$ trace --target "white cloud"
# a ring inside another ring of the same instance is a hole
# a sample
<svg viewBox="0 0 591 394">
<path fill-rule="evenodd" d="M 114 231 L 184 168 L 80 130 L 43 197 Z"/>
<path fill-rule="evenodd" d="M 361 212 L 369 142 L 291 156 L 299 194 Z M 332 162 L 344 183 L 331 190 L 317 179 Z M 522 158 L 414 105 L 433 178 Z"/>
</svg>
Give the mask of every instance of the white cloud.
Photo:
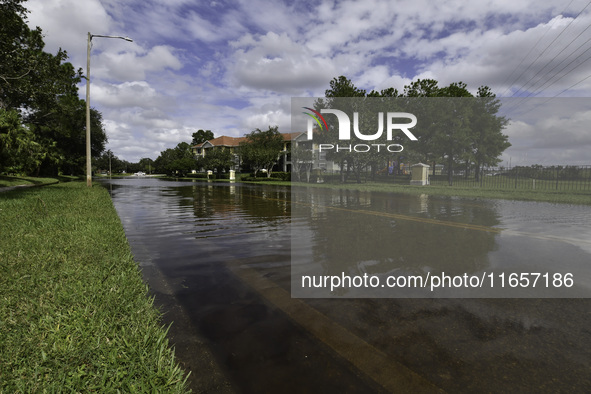
<svg viewBox="0 0 591 394">
<path fill-rule="evenodd" d="M 280 34 L 270 32 L 256 39 L 249 36 L 233 43 L 237 49 L 233 57 L 234 63 L 230 69 L 231 77 L 237 87 L 243 86 L 251 88 L 268 90 L 277 92 L 294 93 L 316 88 L 334 76 L 336 71 L 328 58 L 316 56 L 304 46 L 294 41 L 284 33 Z"/>
<path fill-rule="evenodd" d="M 182 64 L 178 58 L 174 55 L 171 47 L 167 46 L 154 46 L 148 51 L 140 54 L 129 52 L 112 52 L 114 51 L 103 52 L 96 56 L 93 61 L 92 74 L 102 78 L 118 80 L 118 81 L 133 80 L 145 80 L 147 72 L 156 72 L 168 69 L 178 70 L 182 68 Z"/>
<path fill-rule="evenodd" d="M 588 126 L 591 122 L 591 100 L 587 98 L 556 98 L 551 100 L 545 99 L 529 99 L 525 101 L 517 99 L 507 99 L 503 100 L 509 108 L 515 108 L 507 114 L 511 121 L 505 131 L 512 145 L 503 156 L 505 162 L 511 160 L 513 165 L 531 164 L 533 163 L 549 165 L 576 164 L 582 165 L 589 164 L 589 156 L 587 152 L 591 149 L 591 135 L 588 131 Z"/>
<path fill-rule="evenodd" d="M 79 57 L 80 63 L 85 60 L 87 37 L 88 32 L 95 34 L 110 34 L 117 24 L 107 13 L 99 0 L 29 0 L 23 5 L 32 12 L 28 14 L 29 25 L 41 27 L 45 36 L 44 40 L 47 50 L 53 53 L 60 47 L 68 51 L 70 56 L 75 55 Z"/>
<path fill-rule="evenodd" d="M 145 81 L 135 81 L 133 82 L 126 82 L 119 84 L 109 84 L 101 83 L 91 84 L 91 102 L 100 104 L 103 107 L 121 108 L 134 107 L 142 107 L 146 108 L 165 107 L 168 99 L 159 93 Z"/>
<path fill-rule="evenodd" d="M 400 93 L 402 93 L 402 87 L 411 83 L 412 81 L 399 75 L 392 75 L 388 67 L 384 65 L 381 65 L 370 68 L 356 79 L 359 85 L 367 87 L 367 94 L 373 90 L 380 91 L 392 87 L 397 88 Z"/>
<path fill-rule="evenodd" d="M 591 23 L 591 15 L 588 10 L 525 72 L 526 68 L 587 3 L 582 0 L 574 0 L 563 17 L 559 15 L 566 5 L 558 0 L 522 0 L 448 1 L 410 0 L 395 2 L 384 0 L 356 0 L 286 3 L 257 0 L 232 2 L 180 0 L 29 0 L 24 5 L 32 11 L 29 24 L 42 26 L 48 51 L 55 53 L 58 47 L 66 49 L 74 66 L 86 69 L 86 33 L 130 36 L 135 42 L 97 38 L 93 40 L 91 104 L 103 113 L 112 148 L 121 158 L 133 161 L 166 147 L 172 147 L 190 137 L 191 131 L 199 128 L 210 129 L 217 135 L 242 135 L 254 129 L 278 124 L 281 131 L 289 131 L 289 96 L 320 96 L 333 78 L 344 74 L 359 87 L 367 90 L 393 87 L 401 91 L 405 85 L 418 78 L 435 78 L 443 85 L 462 80 L 473 92 L 480 85 L 490 85 L 496 93 L 510 94 L 540 71 L 537 77 L 551 81 L 546 72 L 591 36 L 591 30 L 583 33 L 568 51 L 557 54 Z M 588 63 L 567 74 L 578 62 L 563 71 L 566 76 L 553 86 L 545 88 L 545 95 L 553 95 L 588 77 Z M 563 140 L 563 152 L 587 143 L 584 136 L 568 134 Z M 564 94 L 589 97 L 591 82 L 591 77 Z M 525 147 L 520 136 L 529 135 L 522 131 L 510 137 L 515 140 L 513 152 Z M 533 48 L 532 54 L 520 65 L 524 55 Z"/>
</svg>

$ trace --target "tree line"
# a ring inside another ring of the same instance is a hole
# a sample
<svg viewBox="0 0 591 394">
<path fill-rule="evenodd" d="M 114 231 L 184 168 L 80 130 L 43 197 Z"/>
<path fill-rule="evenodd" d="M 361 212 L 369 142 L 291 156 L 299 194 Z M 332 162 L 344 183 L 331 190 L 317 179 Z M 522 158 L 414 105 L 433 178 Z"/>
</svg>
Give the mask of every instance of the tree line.
<svg viewBox="0 0 591 394">
<path fill-rule="evenodd" d="M 499 163 L 502 152 L 510 146 L 508 139 L 502 132 L 509 120 L 499 115 L 500 103 L 488 86 L 480 86 L 475 97 L 463 82 L 455 82 L 443 87 L 438 86 L 438 81 L 431 79 L 417 80 L 408 85 L 400 92 L 394 88 L 368 92 L 356 87 L 350 79 L 341 76 L 330 81 L 330 88 L 325 91 L 325 98 L 316 100 L 314 104 L 316 111 L 324 109 L 338 109 L 348 114 L 350 120 L 357 116 L 359 129 L 367 131 L 381 130 L 380 120 L 374 115 L 378 112 L 402 112 L 414 114 L 419 121 L 412 130 L 418 140 L 410 142 L 402 132 L 387 140 L 387 132 L 370 142 L 377 145 L 399 144 L 405 150 L 396 153 L 383 149 L 359 153 L 344 149 L 327 151 L 326 158 L 340 165 L 342 182 L 348 173 L 352 173 L 359 183 L 362 171 L 371 170 L 372 174 L 390 161 L 424 162 L 431 165 L 444 164 L 451 184 L 454 168 L 461 165 L 465 171 L 473 170 L 477 180 L 482 166 L 493 166 Z M 336 118 L 332 116 L 325 116 L 328 128 L 325 132 L 316 132 L 313 139 L 318 143 L 336 145 L 340 143 Z M 312 161 L 309 152 L 298 150 L 292 155 L 294 168 L 304 168 Z M 348 142 L 352 145 L 369 143 L 353 134 Z"/>
<path fill-rule="evenodd" d="M 78 84 L 85 78 L 81 69 L 76 70 L 68 60 L 67 52 L 61 48 L 54 54 L 45 52 L 42 31 L 39 27 L 31 30 L 26 23 L 27 17 L 26 0 L 0 0 L 0 131 L 0 172 L 48 176 L 84 173 L 86 152 L 85 121 L 85 101 L 78 97 Z M 363 100 L 383 100 L 385 111 L 395 110 L 387 100 L 396 98 L 401 108 L 418 115 L 420 121 L 415 130 L 419 141 L 405 142 L 404 152 L 396 154 L 386 151 L 357 154 L 344 150 L 328 152 L 327 159 L 339 163 L 344 180 L 345 172 L 352 172 L 359 182 L 361 172 L 369 169 L 374 173 L 388 161 L 404 159 L 413 162 L 423 161 L 433 166 L 440 163 L 445 165 L 451 184 L 454 167 L 460 166 L 478 176 L 482 167 L 497 165 L 501 154 L 510 144 L 502 131 L 508 120 L 498 115 L 500 104 L 487 86 L 481 86 L 474 97 L 461 81 L 442 87 L 433 79 L 418 80 L 404 87 L 402 93 L 393 88 L 368 92 L 357 87 L 344 75 L 332 80 L 324 98 L 314 102 L 316 110 L 338 108 L 350 114 L 360 112 L 361 128 L 375 131 L 377 120 L 362 115 L 369 110 Z M 120 160 L 110 152 L 104 152 L 107 139 L 100 112 L 91 108 L 91 151 L 95 168 L 106 169 L 109 158 L 113 172 L 149 171 L 172 174 L 185 174 L 194 169 L 211 169 L 221 173 L 236 165 L 257 172 L 265 169 L 268 176 L 279 158 L 284 142 L 276 125 L 265 130 L 256 129 L 249 133 L 237 156 L 227 149 L 213 148 L 203 157 L 195 158 L 190 146 L 215 138 L 211 130 L 200 130 L 193 134 L 193 140 L 162 151 L 156 161 L 145 157 L 136 164 Z M 319 134 L 318 143 L 338 143 L 335 120 L 328 117 L 329 132 Z M 309 153 L 300 152 L 294 147 L 291 163 L 297 172 L 311 161 Z M 391 141 L 384 141 L 384 135 L 374 143 L 401 143 L 403 136 L 398 135 Z M 341 99 L 357 98 L 353 105 Z M 350 142 L 364 142 L 355 137 Z M 456 100 L 469 97 L 476 100 Z"/>
<path fill-rule="evenodd" d="M 417 80 L 404 87 L 402 93 L 394 88 L 368 92 L 357 87 L 344 75 L 332 80 L 324 98 L 316 100 L 314 106 L 317 111 L 324 109 L 338 109 L 348 114 L 351 120 L 357 112 L 359 130 L 374 130 L 380 127 L 374 113 L 398 111 L 414 113 L 420 121 L 413 130 L 418 140 L 409 142 L 401 132 L 387 140 L 387 132 L 370 143 L 384 146 L 391 143 L 404 145 L 404 151 L 395 153 L 385 149 L 362 153 L 345 149 L 328 151 L 325 158 L 339 164 L 342 182 L 351 173 L 359 183 L 362 172 L 370 170 L 372 174 L 389 163 L 402 161 L 416 163 L 420 161 L 430 164 L 434 169 L 436 164 L 444 164 L 449 183 L 453 183 L 453 171 L 460 166 L 466 175 L 472 171 L 477 181 L 482 167 L 498 165 L 502 152 L 510 146 L 507 136 L 502 132 L 509 120 L 499 115 L 500 103 L 488 86 L 478 87 L 475 97 L 463 82 L 455 82 L 440 88 L 437 81 L 432 79 Z M 276 125 L 266 130 L 256 129 L 246 135 L 246 140 L 232 153 L 229 149 L 215 148 L 207 151 L 205 157 L 194 157 L 190 147 L 215 138 L 211 131 L 200 130 L 194 134 L 191 144 L 182 142 L 174 148 L 163 151 L 154 162 L 154 170 L 163 173 L 184 175 L 194 169 L 208 169 L 222 173 L 236 165 L 248 171 L 257 172 L 264 169 L 268 176 L 282 154 L 291 153 L 292 171 L 302 180 L 301 173 L 305 173 L 308 181 L 314 154 L 309 145 L 292 146 L 289 152 L 282 151 L 284 141 Z M 328 131 L 315 133 L 314 142 L 335 145 L 339 144 L 338 127 L 334 117 L 326 116 Z M 368 142 L 353 134 L 350 144 Z"/>
<path fill-rule="evenodd" d="M 81 69 L 75 70 L 71 63 L 67 62 L 67 52 L 60 48 L 55 55 L 44 51 L 42 30 L 38 27 L 31 29 L 26 23 L 28 10 L 22 4 L 27 0 L 0 0 L 0 88 L 0 172 L 46 176 L 54 176 L 60 174 L 84 174 L 86 151 L 85 125 L 86 115 L 86 102 L 78 97 L 78 85 L 84 77 Z M 102 124 L 102 114 L 91 108 L 91 155 L 96 158 L 104 151 L 107 137 Z"/>
<path fill-rule="evenodd" d="M 41 28 L 30 29 L 26 23 L 28 10 L 22 5 L 27 0 L 0 0 L 0 130 L 0 172 L 36 175 L 83 174 L 85 165 L 85 101 L 78 97 L 78 84 L 85 78 L 81 69 L 76 70 L 67 60 L 67 52 L 60 48 L 55 55 L 45 51 Z M 359 182 L 361 171 L 369 169 L 374 172 L 390 160 L 423 161 L 432 165 L 440 163 L 445 165 L 451 184 L 454 167 L 462 166 L 466 173 L 472 170 L 477 178 L 482 167 L 496 165 L 502 152 L 511 145 L 502 131 L 508 120 L 498 115 L 500 104 L 488 87 L 481 86 L 474 97 L 463 82 L 455 82 L 441 88 L 436 80 L 428 79 L 418 80 L 404 87 L 402 93 L 393 88 L 368 92 L 357 87 L 344 75 L 332 80 L 324 98 L 314 102 L 316 110 L 338 108 L 350 114 L 361 112 L 362 128 L 369 130 L 377 128 L 375 119 L 364 116 L 364 100 L 373 99 L 370 106 L 375 106 L 375 99 L 384 100 L 384 105 L 392 105 L 390 99 L 397 98 L 400 107 L 418 114 L 421 121 L 415 129 L 418 140 L 404 145 L 404 153 L 396 154 L 386 151 L 357 154 L 344 150 L 329 152 L 326 158 L 340 164 L 343 180 L 346 172 L 352 172 Z M 147 167 L 161 173 L 183 174 L 193 169 L 205 168 L 223 172 L 235 165 L 245 166 L 254 171 L 267 170 L 268 176 L 284 145 L 276 126 L 263 130 L 257 129 L 248 134 L 246 140 L 240 147 L 239 163 L 229 149 L 212 149 L 205 157 L 195 158 L 190 146 L 212 139 L 214 134 L 208 130 L 200 130 L 194 133 L 192 143 L 181 142 L 176 147 L 162 151 L 156 160 L 145 158 L 136 163 L 129 163 L 118 159 L 110 152 L 104 152 L 107 139 L 100 112 L 91 108 L 91 153 L 96 167 L 105 168 L 105 160 L 111 159 L 111 169 L 114 161 L 118 170 L 127 172 Z M 328 117 L 329 132 L 320 134 L 318 142 L 337 143 L 335 120 Z M 306 167 L 311 160 L 308 153 L 294 151 L 293 168 Z M 375 143 L 402 142 L 402 136 L 398 135 L 390 142 L 380 138 Z M 344 98 L 358 98 L 353 104 L 341 100 Z M 354 137 L 350 143 L 362 142 Z M 469 97 L 477 100 L 456 100 Z M 396 110 L 389 106 L 383 110 Z"/>
<path fill-rule="evenodd" d="M 165 174 L 176 176 L 184 176 L 195 170 L 212 170 L 219 174 L 226 172 L 235 167 L 239 167 L 244 171 L 252 171 L 255 175 L 263 169 L 267 177 L 271 176 L 273 166 L 277 163 L 283 149 L 284 141 L 283 137 L 278 130 L 278 126 L 269 126 L 267 130 L 256 129 L 246 135 L 244 141 L 232 151 L 226 147 L 216 147 L 209 149 L 204 156 L 195 156 L 191 147 L 214 139 L 214 134 L 209 130 L 199 130 L 193 133 L 191 143 L 183 142 L 178 143 L 176 147 L 161 151 L 159 156 L 154 160 L 143 158 L 137 163 L 132 163 L 119 159 L 109 151 L 104 153 L 93 162 L 94 167 L 104 171 L 110 168 L 113 173 L 134 173 L 138 171 Z"/>
<path fill-rule="evenodd" d="M 273 166 L 277 163 L 283 148 L 284 140 L 278 130 L 278 126 L 269 126 L 267 130 L 256 129 L 246 135 L 244 141 L 232 151 L 226 147 L 216 147 L 209 149 L 204 156 L 194 156 L 191 147 L 213 139 L 215 135 L 209 130 L 199 130 L 192 135 L 193 139 L 191 144 L 181 142 L 175 148 L 165 149 L 154 162 L 156 170 L 162 173 L 181 175 L 186 174 L 192 170 L 198 170 L 202 169 L 215 171 L 219 174 L 226 172 L 235 167 L 240 168 L 245 171 L 253 171 L 255 176 L 260 170 L 265 170 L 267 177 L 271 176 Z"/>
</svg>

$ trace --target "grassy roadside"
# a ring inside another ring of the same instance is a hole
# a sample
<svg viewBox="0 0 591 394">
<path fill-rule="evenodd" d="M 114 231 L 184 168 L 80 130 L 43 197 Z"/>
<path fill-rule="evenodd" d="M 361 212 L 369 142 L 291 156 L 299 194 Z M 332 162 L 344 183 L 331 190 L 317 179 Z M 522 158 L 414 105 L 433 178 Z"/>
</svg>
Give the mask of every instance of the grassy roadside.
<svg viewBox="0 0 591 394">
<path fill-rule="evenodd" d="M 57 183 L 59 179 L 53 178 L 40 178 L 36 177 L 16 176 L 6 176 L 2 175 L 0 178 L 0 187 L 8 187 L 26 185 L 44 185 L 48 184 Z"/>
<path fill-rule="evenodd" d="M 69 182 L 38 188 L 27 188 L 0 193 L 0 319 L 0 392 L 60 392 L 64 391 L 133 392 L 187 392 L 184 373 L 177 365 L 166 338 L 166 329 L 160 326 L 159 315 L 147 297 L 147 289 L 134 262 L 121 224 L 106 190 L 98 185 L 88 189 L 84 182 Z"/>
<path fill-rule="evenodd" d="M 436 186 L 432 185 L 424 186 L 417 186 L 372 182 L 358 184 L 354 183 L 340 184 L 323 183 L 319 184 L 295 183 L 291 186 L 310 187 L 318 187 L 336 189 L 398 193 L 420 195 L 420 194 L 471 198 L 500 199 L 530 201 L 572 204 L 582 204 L 591 205 L 591 192 L 579 191 L 547 191 L 535 190 L 491 189 L 469 187 L 447 186 Z"/>
<path fill-rule="evenodd" d="M 423 186 L 414 186 L 402 184 L 378 182 L 348 183 L 305 183 L 282 181 L 269 181 L 263 180 L 254 182 L 248 181 L 236 180 L 236 182 L 252 184 L 318 188 L 323 188 L 377 192 L 398 193 L 418 195 L 424 194 L 431 195 L 471 198 L 500 199 L 557 203 L 591 205 L 591 191 L 556 191 L 512 189 L 500 189 L 454 186 L 437 186 L 433 185 Z M 166 178 L 181 181 L 197 181 L 206 182 L 206 179 L 184 178 Z M 216 179 L 211 182 L 231 182 L 226 179 Z"/>
</svg>

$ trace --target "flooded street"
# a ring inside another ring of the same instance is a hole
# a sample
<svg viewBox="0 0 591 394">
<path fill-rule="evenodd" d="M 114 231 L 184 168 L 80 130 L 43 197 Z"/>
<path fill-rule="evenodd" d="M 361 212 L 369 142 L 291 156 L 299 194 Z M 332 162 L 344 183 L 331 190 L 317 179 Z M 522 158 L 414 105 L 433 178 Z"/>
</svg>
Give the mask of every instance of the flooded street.
<svg viewBox="0 0 591 394">
<path fill-rule="evenodd" d="M 498 200 L 472 200 L 424 195 L 412 196 L 397 194 L 373 193 L 300 187 L 292 192 L 292 291 L 297 297 L 306 297 L 471 298 L 589 298 L 591 294 L 591 225 L 591 208 L 580 206 Z M 343 276 L 347 278 L 347 286 L 342 286 Z"/>
<path fill-rule="evenodd" d="M 192 373 L 191 382 L 195 392 L 276 392 L 295 393 L 360 392 L 576 392 L 591 392 L 591 207 L 537 203 L 402 195 L 307 188 L 292 190 L 286 187 L 204 182 L 176 182 L 145 178 L 106 181 L 138 264 L 168 323 L 173 322 L 170 333 L 180 361 Z M 430 291 L 425 297 L 424 289 L 382 286 L 389 277 L 409 275 L 424 278 L 443 274 L 495 279 L 494 286 Z M 321 277 L 370 275 L 381 281 L 378 287 L 338 287 L 302 286 L 302 276 Z M 508 286 L 510 273 L 549 273 L 549 287 Z M 572 286 L 563 286 L 567 272 L 574 278 Z M 553 287 L 555 273 L 560 273 L 560 283 Z M 507 281 L 501 289 L 501 275 Z"/>
</svg>

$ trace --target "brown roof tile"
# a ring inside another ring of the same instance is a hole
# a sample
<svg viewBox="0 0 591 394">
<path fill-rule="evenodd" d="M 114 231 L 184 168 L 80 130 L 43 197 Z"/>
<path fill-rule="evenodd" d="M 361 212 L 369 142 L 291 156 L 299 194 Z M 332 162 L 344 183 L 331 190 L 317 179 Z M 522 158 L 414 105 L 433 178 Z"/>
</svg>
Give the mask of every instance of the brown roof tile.
<svg viewBox="0 0 591 394">
<path fill-rule="evenodd" d="M 208 141 L 205 141 L 215 146 L 227 146 L 232 147 L 239 146 L 240 143 L 245 141 L 247 137 L 239 137 L 221 136 Z M 302 133 L 303 132 L 295 132 L 291 133 L 281 133 L 285 141 L 290 141 Z M 204 141 L 203 143 L 193 146 L 193 148 L 201 148 L 205 143 Z"/>
</svg>

